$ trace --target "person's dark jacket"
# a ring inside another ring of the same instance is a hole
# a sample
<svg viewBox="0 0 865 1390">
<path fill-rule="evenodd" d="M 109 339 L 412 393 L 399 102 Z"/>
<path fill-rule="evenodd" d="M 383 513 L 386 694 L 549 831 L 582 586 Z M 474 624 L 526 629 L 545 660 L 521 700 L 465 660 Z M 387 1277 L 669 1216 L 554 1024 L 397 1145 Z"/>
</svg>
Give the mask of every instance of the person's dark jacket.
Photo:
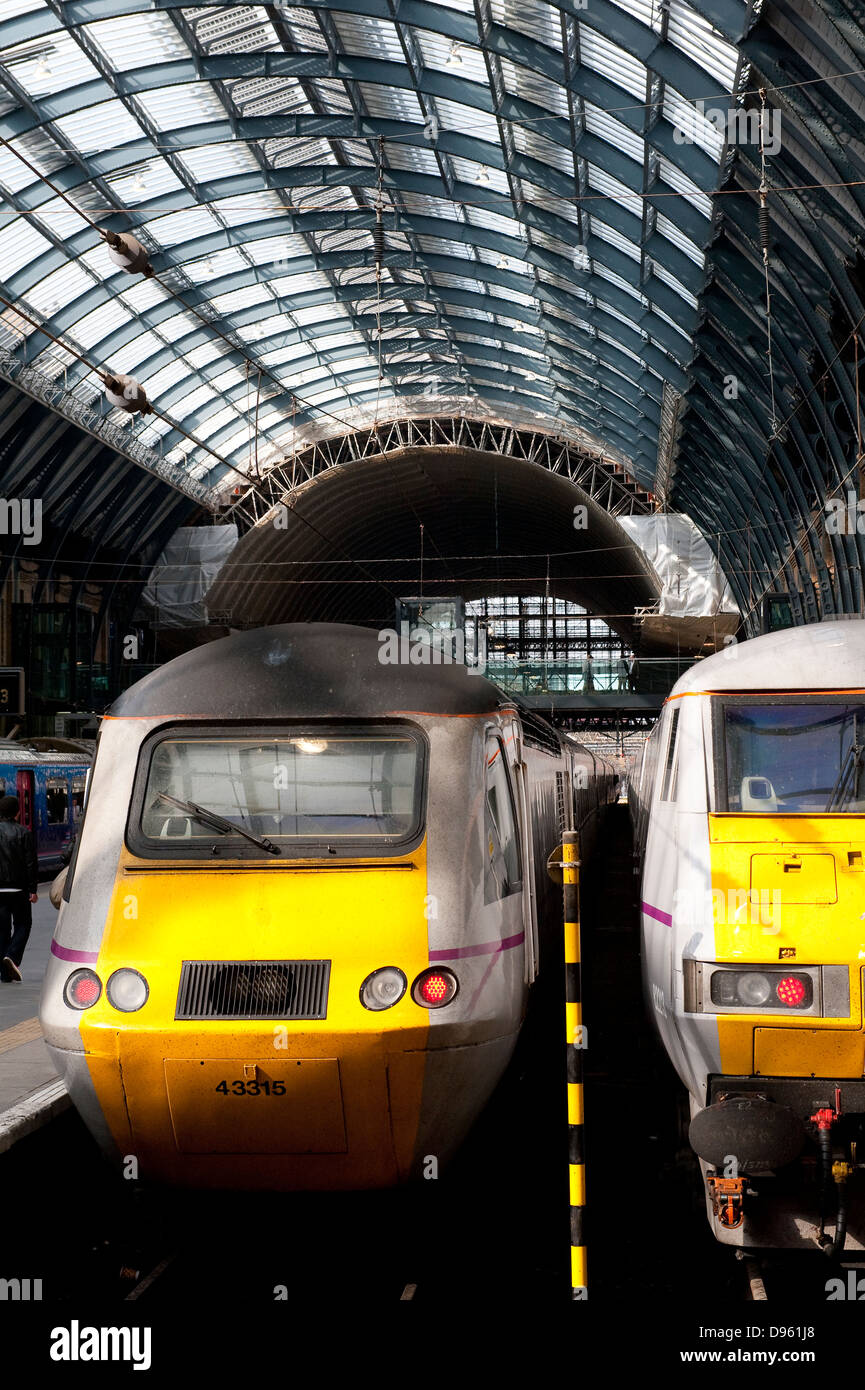
<svg viewBox="0 0 865 1390">
<path fill-rule="evenodd" d="M 7 888 L 14 887 L 29 894 L 36 894 L 38 885 L 38 865 L 37 854 L 33 834 L 16 822 L 0 819 L 0 887 Z"/>
</svg>

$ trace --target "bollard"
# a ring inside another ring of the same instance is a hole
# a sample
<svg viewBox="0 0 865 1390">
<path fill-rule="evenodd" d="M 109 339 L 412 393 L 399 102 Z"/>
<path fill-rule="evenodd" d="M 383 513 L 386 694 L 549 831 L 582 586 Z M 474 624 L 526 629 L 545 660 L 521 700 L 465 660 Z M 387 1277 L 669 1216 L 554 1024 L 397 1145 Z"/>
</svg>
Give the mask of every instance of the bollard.
<svg viewBox="0 0 865 1390">
<path fill-rule="evenodd" d="M 566 831 L 563 837 L 562 860 L 563 878 L 566 1003 L 568 1129 L 572 1298 L 579 1301 L 587 1298 L 587 1268 L 584 1223 L 586 1195 L 584 1137 L 583 1055 L 584 1038 L 582 1018 L 579 908 L 579 837 L 576 831 Z"/>
</svg>

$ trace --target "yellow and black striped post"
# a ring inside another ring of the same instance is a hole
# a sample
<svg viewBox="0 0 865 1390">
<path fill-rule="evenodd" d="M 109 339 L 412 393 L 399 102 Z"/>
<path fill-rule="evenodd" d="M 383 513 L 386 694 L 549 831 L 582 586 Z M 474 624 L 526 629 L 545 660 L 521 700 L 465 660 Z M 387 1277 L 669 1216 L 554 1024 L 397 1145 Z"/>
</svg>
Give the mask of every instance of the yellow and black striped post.
<svg viewBox="0 0 865 1390">
<path fill-rule="evenodd" d="M 567 1068 L 571 1265 L 572 1298 L 579 1301 L 587 1298 L 587 1268 L 584 1225 L 586 1183 L 585 1178 L 583 1071 L 584 1029 L 582 1019 L 579 899 L 579 837 L 576 831 L 565 831 L 563 838 L 562 863 L 563 873 L 566 1000 Z"/>
</svg>

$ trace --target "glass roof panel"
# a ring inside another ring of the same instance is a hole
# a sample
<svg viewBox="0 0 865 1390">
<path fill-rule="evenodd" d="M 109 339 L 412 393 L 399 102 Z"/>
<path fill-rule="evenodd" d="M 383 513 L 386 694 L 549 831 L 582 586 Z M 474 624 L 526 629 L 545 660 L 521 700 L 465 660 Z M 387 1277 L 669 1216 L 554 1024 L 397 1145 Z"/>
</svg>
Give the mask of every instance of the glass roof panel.
<svg viewBox="0 0 865 1390">
<path fill-rule="evenodd" d="M 614 116 L 587 101 L 583 106 L 586 128 L 589 132 L 606 140 L 613 148 L 621 151 L 637 162 L 642 163 L 645 149 L 644 141 L 639 135 Z"/>
<path fill-rule="evenodd" d="M 737 51 L 722 36 L 710 21 L 682 0 L 669 0 L 667 40 L 708 72 L 728 91 L 733 92 L 739 59 Z"/>
<path fill-rule="evenodd" d="M 648 73 L 644 64 L 595 29 L 586 24 L 580 24 L 580 60 L 635 97 L 645 100 Z"/>
<path fill-rule="evenodd" d="M 180 157 L 182 163 L 197 182 L 204 182 L 260 169 L 259 162 L 247 145 L 236 141 L 203 146 L 183 151 Z"/>
<path fill-rule="evenodd" d="M 188 49 L 178 29 L 167 14 L 148 13 L 126 15 L 116 18 L 98 21 L 86 26 L 86 31 L 115 69 L 121 71 L 144 67 L 168 61 L 188 59 Z"/>
<path fill-rule="evenodd" d="M 60 30 L 35 41 L 31 40 L 0 51 L 0 61 L 29 96 L 39 99 L 99 79 L 99 73 L 70 35 Z M 7 18 L 7 7 L 5 3 L 0 8 L 0 21 Z"/>
<path fill-rule="evenodd" d="M 696 145 L 716 161 L 720 161 L 723 149 L 724 141 L 716 126 L 694 105 L 686 100 L 672 87 L 667 86 L 664 93 L 663 114 L 676 128 L 683 144 L 690 143 Z"/>
<path fill-rule="evenodd" d="M 142 93 L 138 98 L 140 105 L 160 130 L 176 129 L 185 125 L 196 125 L 207 122 L 224 120 L 226 112 L 220 98 L 208 82 L 174 85 Z"/>
<path fill-rule="evenodd" d="M 127 143 L 146 138 L 142 127 L 120 100 L 107 100 L 55 120 L 54 126 L 63 138 L 65 145 L 84 155 L 97 155 L 108 149 L 114 149 Z"/>
<path fill-rule="evenodd" d="M 491 11 L 495 22 L 546 44 L 555 50 L 561 42 L 561 34 L 558 10 L 541 0 L 491 0 Z"/>
<path fill-rule="evenodd" d="M 702 250 L 688 237 L 684 234 L 677 224 L 667 217 L 659 213 L 656 220 L 656 230 L 663 235 L 696 264 L 702 268 L 705 263 L 705 256 Z"/>
<path fill-rule="evenodd" d="M 8 280 L 20 270 L 38 257 L 51 249 L 51 243 L 30 223 L 21 217 L 10 221 L 4 219 L 3 234 L 0 238 L 0 279 Z"/>
</svg>

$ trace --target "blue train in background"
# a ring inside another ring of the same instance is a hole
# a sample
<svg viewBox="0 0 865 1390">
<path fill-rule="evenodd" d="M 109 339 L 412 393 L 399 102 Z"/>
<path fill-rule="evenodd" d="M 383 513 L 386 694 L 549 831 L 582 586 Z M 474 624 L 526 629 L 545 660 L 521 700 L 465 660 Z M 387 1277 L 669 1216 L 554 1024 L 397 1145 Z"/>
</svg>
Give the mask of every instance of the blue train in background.
<svg viewBox="0 0 865 1390">
<path fill-rule="evenodd" d="M 55 871 L 61 867 L 63 854 L 76 835 L 83 811 L 86 782 L 92 756 L 83 743 L 79 748 L 70 740 L 60 740 L 61 748 L 46 738 L 25 744 L 0 738 L 0 796 L 16 795 L 20 802 L 19 822 L 35 834 L 40 871 Z"/>
</svg>

